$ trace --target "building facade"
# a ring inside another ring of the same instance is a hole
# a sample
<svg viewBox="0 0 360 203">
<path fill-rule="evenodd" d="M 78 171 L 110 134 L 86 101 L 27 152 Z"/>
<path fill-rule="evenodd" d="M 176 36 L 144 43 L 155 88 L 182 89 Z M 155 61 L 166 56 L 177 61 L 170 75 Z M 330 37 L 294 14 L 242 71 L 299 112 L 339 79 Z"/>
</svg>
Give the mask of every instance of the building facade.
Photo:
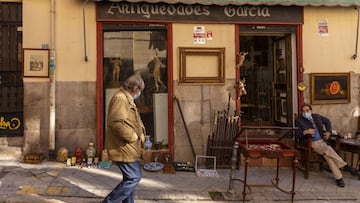
<svg viewBox="0 0 360 203">
<path fill-rule="evenodd" d="M 240 126 L 283 126 L 292 127 L 294 118 L 298 115 L 300 105 L 305 102 L 312 102 L 314 110 L 332 119 L 334 129 L 341 133 L 354 133 L 359 127 L 360 103 L 359 99 L 360 65 L 358 54 L 359 38 L 359 2 L 346 1 L 333 4 L 322 1 L 277 1 L 260 3 L 256 1 L 180 1 L 129 1 L 53 0 L 24 0 L 20 1 L 0 1 L 2 7 L 14 5 L 21 8 L 21 21 L 14 32 L 21 36 L 16 45 L 15 69 L 20 73 L 23 92 L 19 91 L 13 95 L 23 95 L 10 100 L 3 83 L 0 110 L 2 131 L 0 146 L 6 154 L 19 158 L 28 153 L 42 153 L 51 156 L 61 147 L 66 147 L 71 153 L 78 145 L 85 149 L 89 142 L 95 142 L 98 153 L 104 148 L 104 138 L 108 102 L 114 92 L 129 75 L 139 73 L 144 77 L 146 88 L 137 103 L 149 135 L 154 143 L 161 143 L 162 151 L 169 151 L 176 161 L 193 161 L 195 154 L 206 155 L 208 146 L 208 138 L 213 134 L 217 116 L 224 111 L 237 117 L 241 111 Z M 240 95 L 239 83 L 245 77 L 247 95 Z M 22 108 L 8 108 L 16 101 Z M 9 70 L 2 67 L 2 73 L 9 75 Z"/>
</svg>

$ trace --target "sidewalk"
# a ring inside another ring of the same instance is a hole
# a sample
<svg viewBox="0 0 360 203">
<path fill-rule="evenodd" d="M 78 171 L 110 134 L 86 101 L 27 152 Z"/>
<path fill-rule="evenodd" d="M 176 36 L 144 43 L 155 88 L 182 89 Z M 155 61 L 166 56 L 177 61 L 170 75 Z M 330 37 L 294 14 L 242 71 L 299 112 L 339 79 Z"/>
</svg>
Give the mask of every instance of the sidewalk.
<svg viewBox="0 0 360 203">
<path fill-rule="evenodd" d="M 26 164 L 10 160 L 0 160 L 0 203 L 60 203 L 64 202 L 75 203 L 95 203 L 103 199 L 120 181 L 122 176 L 116 166 L 107 169 L 68 167 L 61 163 L 44 161 L 40 164 Z M 143 177 L 135 192 L 136 203 L 176 203 L 199 202 L 203 203 L 216 202 L 242 202 L 238 199 L 223 201 L 213 201 L 209 194 L 225 194 L 228 190 L 230 169 L 217 170 L 220 177 L 198 177 L 192 172 L 178 172 L 174 174 L 165 174 L 161 172 L 150 172 L 143 170 Z M 297 171 L 295 191 L 295 202 L 315 203 L 342 202 L 352 203 L 360 202 L 360 180 L 344 172 L 344 179 L 346 184 L 344 188 L 337 187 L 331 173 L 314 169 L 311 173 L 308 180 L 304 180 L 302 172 Z M 253 187 L 248 201 L 252 203 L 290 202 L 290 195 L 282 192 L 273 187 Z M 249 167 L 248 183 L 254 184 L 268 184 L 275 174 L 275 168 L 269 167 Z M 280 168 L 280 187 L 290 191 L 292 172 L 291 168 Z M 243 185 L 237 181 L 235 185 L 237 191 L 241 194 Z M 242 178 L 243 171 L 241 167 L 237 172 L 237 177 Z"/>
</svg>

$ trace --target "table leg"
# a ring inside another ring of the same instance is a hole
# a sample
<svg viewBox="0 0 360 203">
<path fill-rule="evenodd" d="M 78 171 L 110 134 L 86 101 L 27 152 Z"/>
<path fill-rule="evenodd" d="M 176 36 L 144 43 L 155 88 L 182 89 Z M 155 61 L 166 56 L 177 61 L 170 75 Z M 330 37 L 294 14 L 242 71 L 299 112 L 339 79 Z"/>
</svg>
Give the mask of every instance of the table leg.
<svg viewBox="0 0 360 203">
<path fill-rule="evenodd" d="M 335 150 L 338 154 L 340 151 L 340 136 L 337 135 L 335 141 Z"/>
<path fill-rule="evenodd" d="M 295 201 L 294 200 L 295 192 L 295 187 L 296 173 L 298 161 L 297 160 L 295 156 L 293 159 L 293 176 L 292 183 L 291 198 L 291 202 Z"/>
<path fill-rule="evenodd" d="M 356 165 L 358 171 L 360 171 L 360 151 L 358 151 L 357 158 L 357 164 L 356 162 L 357 167 Z M 358 178 L 360 181 L 360 173 L 358 173 Z"/>
<path fill-rule="evenodd" d="M 249 162 L 248 157 L 245 157 L 244 164 L 244 174 L 243 191 L 242 193 L 243 197 L 243 201 L 244 203 L 246 198 L 247 192 L 246 193 L 247 180 L 248 164 Z"/>
<path fill-rule="evenodd" d="M 275 180 L 276 186 L 278 186 L 279 180 L 279 158 L 277 158 L 277 164 L 276 175 Z"/>
</svg>

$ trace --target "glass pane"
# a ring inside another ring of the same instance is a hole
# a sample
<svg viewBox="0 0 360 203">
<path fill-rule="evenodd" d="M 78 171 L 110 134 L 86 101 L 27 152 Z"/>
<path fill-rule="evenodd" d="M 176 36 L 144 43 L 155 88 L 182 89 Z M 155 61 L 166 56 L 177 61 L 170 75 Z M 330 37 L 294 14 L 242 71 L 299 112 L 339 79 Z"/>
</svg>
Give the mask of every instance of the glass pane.
<svg viewBox="0 0 360 203">
<path fill-rule="evenodd" d="M 247 95 L 241 96 L 241 110 L 244 112 L 242 121 L 247 124 L 257 124 L 261 123 L 263 124 L 271 122 L 271 89 L 273 78 L 272 42 L 272 36 L 240 36 L 240 43 L 241 51 L 248 53 L 244 62 L 240 69 L 240 77 L 246 79 L 246 83 Z"/>
<path fill-rule="evenodd" d="M 166 104 L 159 103 L 160 107 L 154 107 L 154 100 L 158 104 L 160 94 L 162 99 L 165 93 L 166 99 L 167 97 L 167 31 L 164 26 L 160 25 L 153 27 L 149 25 L 107 25 L 104 29 L 103 38 L 103 51 L 104 55 L 103 62 L 103 77 L 106 111 L 109 102 L 112 96 L 118 89 L 123 82 L 131 75 L 138 72 L 144 80 L 145 84 L 145 88 L 139 99 L 135 100 L 141 114 L 142 119 L 145 125 L 147 133 L 152 141 L 157 141 L 166 144 L 168 139 L 167 134 L 167 123 L 162 123 L 162 126 L 166 126 L 166 136 L 156 137 L 155 121 L 157 119 L 154 113 L 154 109 L 158 110 L 162 107 L 167 105 L 167 98 Z M 167 107 L 160 116 L 164 121 L 163 116 L 165 113 L 167 119 Z"/>
</svg>

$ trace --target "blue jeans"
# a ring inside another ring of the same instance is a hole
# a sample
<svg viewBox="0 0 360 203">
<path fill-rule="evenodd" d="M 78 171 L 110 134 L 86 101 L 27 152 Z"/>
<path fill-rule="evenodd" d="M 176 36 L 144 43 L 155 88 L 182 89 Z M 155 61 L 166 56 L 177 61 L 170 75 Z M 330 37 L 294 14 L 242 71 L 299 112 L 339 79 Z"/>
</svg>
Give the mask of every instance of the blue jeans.
<svg viewBox="0 0 360 203">
<path fill-rule="evenodd" d="M 134 203 L 134 192 L 135 188 L 141 180 L 142 174 L 140 163 L 141 162 L 137 161 L 135 162 L 128 163 L 122 162 L 116 162 L 119 168 L 123 175 L 123 179 L 105 198 L 103 202 L 106 203 Z"/>
</svg>

